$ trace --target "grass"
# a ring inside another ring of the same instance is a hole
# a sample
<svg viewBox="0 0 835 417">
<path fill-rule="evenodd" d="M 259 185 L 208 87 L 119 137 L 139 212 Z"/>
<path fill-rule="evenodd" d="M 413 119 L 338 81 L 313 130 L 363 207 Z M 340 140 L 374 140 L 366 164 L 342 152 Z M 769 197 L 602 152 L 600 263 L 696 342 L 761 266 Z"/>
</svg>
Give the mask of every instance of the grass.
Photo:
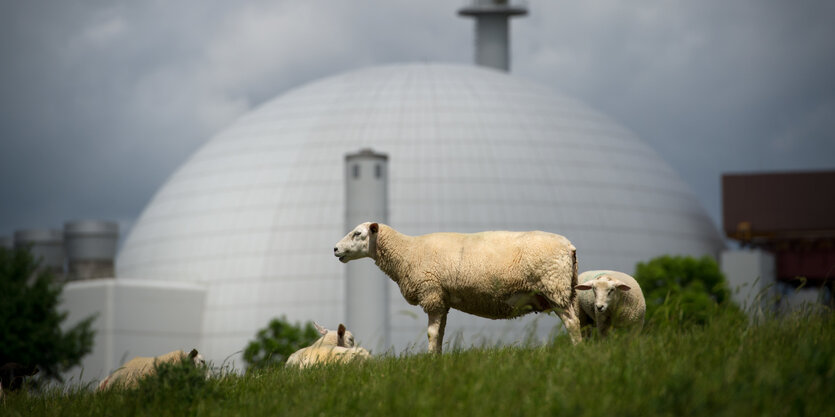
<svg viewBox="0 0 835 417">
<path fill-rule="evenodd" d="M 368 362 L 318 367 L 303 371 L 279 368 L 203 380 L 187 368 L 170 369 L 146 381 L 137 389 L 94 394 L 84 387 L 53 387 L 40 394 L 22 392 L 9 395 L 0 405 L 0 415 L 17 416 L 131 415 L 152 416 L 180 415 L 303 416 L 307 415 L 510 416 L 610 416 L 686 415 L 693 416 L 738 416 L 835 415 L 835 409 L 830 402 L 835 395 L 835 321 L 830 314 L 807 314 L 749 322 L 736 316 L 716 317 L 706 325 L 680 329 L 670 325 L 648 328 L 640 335 L 616 334 L 605 340 L 593 339 L 573 347 L 563 335 L 547 346 L 456 350 L 436 357 L 425 354 L 378 358 Z"/>
</svg>

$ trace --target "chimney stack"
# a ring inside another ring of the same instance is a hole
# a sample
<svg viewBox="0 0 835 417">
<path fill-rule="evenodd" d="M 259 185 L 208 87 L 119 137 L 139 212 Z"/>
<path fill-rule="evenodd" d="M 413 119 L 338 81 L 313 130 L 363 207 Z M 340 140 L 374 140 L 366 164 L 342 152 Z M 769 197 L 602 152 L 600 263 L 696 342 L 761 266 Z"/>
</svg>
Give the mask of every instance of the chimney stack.
<svg viewBox="0 0 835 417">
<path fill-rule="evenodd" d="M 346 263 L 346 326 L 354 333 L 364 346 L 376 350 L 385 350 L 390 348 L 388 302 L 388 278 L 369 258 Z M 346 200 L 346 233 L 359 224 L 368 221 L 387 223 L 388 207 L 388 158 L 386 154 L 377 153 L 370 149 L 363 149 L 358 152 L 345 155 Z"/>
<path fill-rule="evenodd" d="M 473 0 L 470 6 L 462 8 L 457 12 L 461 16 L 474 17 L 476 21 L 476 65 L 491 67 L 507 72 L 510 68 L 509 49 L 509 16 L 523 16 L 527 14 L 527 9 L 523 6 L 513 6 L 506 0 Z"/>
</svg>

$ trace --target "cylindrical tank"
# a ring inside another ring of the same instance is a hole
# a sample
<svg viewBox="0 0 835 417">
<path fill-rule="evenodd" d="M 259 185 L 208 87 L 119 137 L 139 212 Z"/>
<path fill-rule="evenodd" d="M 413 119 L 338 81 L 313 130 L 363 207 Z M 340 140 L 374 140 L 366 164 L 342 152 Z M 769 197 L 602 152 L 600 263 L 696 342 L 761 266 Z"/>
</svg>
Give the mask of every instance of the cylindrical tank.
<svg viewBox="0 0 835 417">
<path fill-rule="evenodd" d="M 17 230 L 14 234 L 14 246 L 17 248 L 28 247 L 34 258 L 40 262 L 40 268 L 48 269 L 62 279 L 64 278 L 64 267 L 65 255 L 63 241 L 63 234 L 61 230 L 49 229 L 28 229 L 24 230 Z"/>
<path fill-rule="evenodd" d="M 67 221 L 64 226 L 64 237 L 68 263 L 68 279 L 73 280 L 79 280 L 114 277 L 114 262 L 118 240 L 118 224 L 114 222 L 97 220 Z"/>
<path fill-rule="evenodd" d="M 371 349 L 386 349 L 390 347 L 388 302 L 387 291 L 388 277 L 380 271 L 371 258 L 346 263 L 346 302 L 347 312 L 345 323 L 355 336 L 356 340 Z M 356 153 L 347 154 L 345 158 L 346 166 L 346 233 L 359 224 L 367 221 L 388 222 L 388 156 L 369 149 L 363 149 Z"/>
<path fill-rule="evenodd" d="M 12 249 L 13 247 L 13 241 L 11 237 L 7 236 L 0 236 L 0 247 L 8 249 Z"/>
</svg>

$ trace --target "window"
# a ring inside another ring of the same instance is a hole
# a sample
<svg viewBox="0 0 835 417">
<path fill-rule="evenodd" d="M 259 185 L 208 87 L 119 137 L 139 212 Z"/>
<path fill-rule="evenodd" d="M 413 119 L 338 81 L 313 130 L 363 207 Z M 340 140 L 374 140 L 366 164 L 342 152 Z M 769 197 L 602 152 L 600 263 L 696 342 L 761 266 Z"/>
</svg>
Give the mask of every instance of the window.
<svg viewBox="0 0 835 417">
<path fill-rule="evenodd" d="M 375 178 L 379 179 L 380 178 L 382 177 L 382 165 L 380 164 L 376 164 L 375 167 Z"/>
<path fill-rule="evenodd" d="M 359 178 L 360 172 L 360 168 L 359 164 L 354 164 L 352 167 L 352 175 L 355 179 Z"/>
</svg>

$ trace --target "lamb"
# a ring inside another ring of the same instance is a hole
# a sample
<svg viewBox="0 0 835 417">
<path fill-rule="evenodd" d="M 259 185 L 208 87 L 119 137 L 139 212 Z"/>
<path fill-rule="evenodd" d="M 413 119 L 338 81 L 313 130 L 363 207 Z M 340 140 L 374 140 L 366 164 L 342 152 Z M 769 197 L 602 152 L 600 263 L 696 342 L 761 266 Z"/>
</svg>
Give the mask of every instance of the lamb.
<svg viewBox="0 0 835 417">
<path fill-rule="evenodd" d="M 133 388 L 137 386 L 139 380 L 156 372 L 155 366 L 164 363 L 179 363 L 187 358 L 196 366 L 206 367 L 206 362 L 200 353 L 194 348 L 190 353 L 186 354 L 184 351 L 180 350 L 173 351 L 166 354 L 154 357 L 136 357 L 127 362 L 123 366 L 101 381 L 98 387 L 98 391 L 102 391 L 110 388 L 114 386 L 119 386 L 125 388 Z"/>
<path fill-rule="evenodd" d="M 428 316 L 429 352 L 441 353 L 447 315 L 450 308 L 490 319 L 512 318 L 532 312 L 555 311 L 567 329 L 572 341 L 576 344 L 582 340 L 574 299 L 577 276 L 576 248 L 564 236 L 539 231 L 523 232 L 494 231 L 471 234 L 447 233 L 435 233 L 418 236 L 405 235 L 386 225 L 366 221 L 355 228 L 336 244 L 333 254 L 343 263 L 369 256 L 399 287 L 402 295 L 411 305 L 420 305 Z"/>
<path fill-rule="evenodd" d="M 363 360 L 371 357 L 370 352 L 361 347 L 351 347 L 320 345 L 312 345 L 295 352 L 286 362 L 285 367 L 298 367 L 301 369 L 317 364 L 336 363 L 345 363 L 354 360 Z"/>
<path fill-rule="evenodd" d="M 347 362 L 355 358 L 364 359 L 370 357 L 370 353 L 363 348 L 354 346 L 354 338 L 350 331 L 347 330 L 344 325 L 340 323 L 337 331 L 329 330 L 324 328 L 315 322 L 315 326 L 322 336 L 312 344 L 295 352 L 290 356 L 285 364 L 285 367 L 295 367 L 304 368 L 318 363 Z"/>
<path fill-rule="evenodd" d="M 628 328 L 638 331 L 642 330 L 646 308 L 645 300 L 640 287 L 636 280 L 631 276 L 622 272 L 606 270 L 584 271 L 578 278 L 579 284 L 575 286 L 577 293 L 576 301 L 582 327 L 593 322 L 601 335 L 605 336 L 611 328 Z"/>
</svg>

